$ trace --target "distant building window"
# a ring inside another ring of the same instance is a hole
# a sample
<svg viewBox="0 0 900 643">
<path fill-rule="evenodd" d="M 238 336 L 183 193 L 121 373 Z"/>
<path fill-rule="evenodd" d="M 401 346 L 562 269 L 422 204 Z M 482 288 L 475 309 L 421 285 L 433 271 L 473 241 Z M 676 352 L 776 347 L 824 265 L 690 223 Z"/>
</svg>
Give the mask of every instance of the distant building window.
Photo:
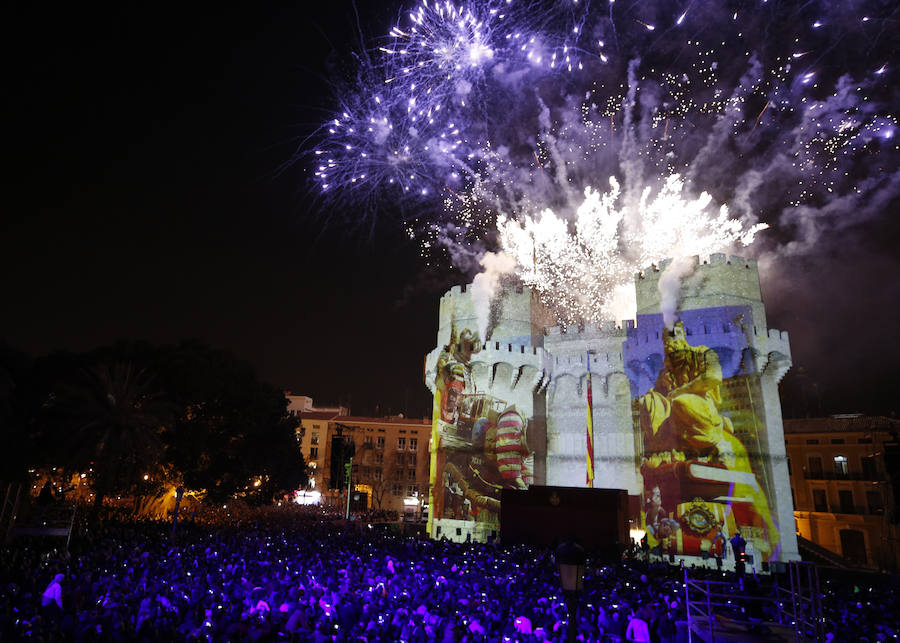
<svg viewBox="0 0 900 643">
<path fill-rule="evenodd" d="M 825 489 L 813 489 L 813 495 L 814 511 L 823 513 L 828 511 L 827 499 Z"/>
<path fill-rule="evenodd" d="M 831 444 L 844 444 L 845 440 L 842 438 L 835 438 L 831 439 Z"/>
<path fill-rule="evenodd" d="M 418 439 L 416 438 L 410 438 L 409 441 L 409 449 L 412 451 L 416 451 L 418 447 Z"/>
<path fill-rule="evenodd" d="M 806 444 L 810 445 L 814 445 L 819 444 L 819 440 L 817 439 L 807 439 L 806 442 Z"/>
<path fill-rule="evenodd" d="M 416 466 L 417 464 L 417 457 L 415 453 L 410 453 L 407 459 L 409 465 L 412 466 Z"/>
<path fill-rule="evenodd" d="M 861 459 L 861 467 L 864 479 L 869 480 L 877 480 L 877 469 L 874 456 L 866 456 Z"/>
<path fill-rule="evenodd" d="M 406 447 L 406 438 L 404 437 L 399 437 L 398 439 L 397 446 L 398 450 L 404 450 Z"/>
<path fill-rule="evenodd" d="M 809 471 L 809 475 L 814 478 L 821 478 L 823 472 L 822 461 L 821 457 L 817 456 L 812 456 L 808 458 Z"/>
<path fill-rule="evenodd" d="M 416 480 L 416 470 L 414 469 L 409 469 L 408 472 L 407 479 L 410 480 Z"/>
<path fill-rule="evenodd" d="M 312 426 L 313 429 L 320 429 L 320 424 L 314 423 Z"/>
<path fill-rule="evenodd" d="M 318 447 L 311 447 L 309 453 L 309 459 L 312 460 L 316 460 L 318 457 Z"/>
<path fill-rule="evenodd" d="M 834 465 L 834 470 L 836 475 L 841 476 L 846 476 L 848 473 L 848 458 L 843 455 L 837 455 L 833 457 Z"/>
<path fill-rule="evenodd" d="M 839 490 L 838 495 L 839 497 L 840 513 L 850 514 L 854 513 L 854 504 L 852 490 Z"/>
<path fill-rule="evenodd" d="M 376 444 L 376 448 L 379 449 L 384 449 L 385 445 L 385 439 L 382 435 L 377 438 Z"/>
<path fill-rule="evenodd" d="M 382 465 L 384 460 L 384 456 L 383 452 L 377 452 L 375 455 L 375 463 L 379 465 Z"/>
<path fill-rule="evenodd" d="M 866 491 L 866 500 L 870 514 L 884 514 L 884 507 L 881 492 L 879 491 Z"/>
<path fill-rule="evenodd" d="M 418 495 L 418 489 L 417 485 L 408 485 L 407 488 L 407 494 L 408 496 L 412 496 L 414 497 Z"/>
<path fill-rule="evenodd" d="M 393 483 L 392 488 L 392 494 L 396 496 L 400 496 L 402 492 L 402 485 L 399 483 Z"/>
<path fill-rule="evenodd" d="M 310 444 L 313 445 L 318 445 L 319 443 L 319 436 L 318 432 L 313 432 L 311 435 Z"/>
<path fill-rule="evenodd" d="M 403 452 L 396 455 L 397 459 L 396 461 L 398 465 L 402 465 L 405 464 L 405 460 Z"/>
</svg>

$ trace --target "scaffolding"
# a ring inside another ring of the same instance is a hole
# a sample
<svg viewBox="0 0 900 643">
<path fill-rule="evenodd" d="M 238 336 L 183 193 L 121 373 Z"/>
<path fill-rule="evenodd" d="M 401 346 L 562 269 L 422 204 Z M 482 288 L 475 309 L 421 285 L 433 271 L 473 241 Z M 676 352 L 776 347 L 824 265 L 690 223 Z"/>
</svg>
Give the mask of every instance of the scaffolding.
<svg viewBox="0 0 900 643">
<path fill-rule="evenodd" d="M 688 569 L 684 568 L 684 585 L 687 621 L 687 635 L 689 643 L 696 641 L 710 643 L 778 641 L 800 643 L 818 643 L 824 640 L 824 622 L 822 616 L 822 606 L 817 567 L 808 563 L 790 562 L 787 569 L 788 585 L 782 586 L 781 581 L 777 581 L 773 591 L 756 594 L 748 590 L 742 576 L 729 580 L 706 580 L 688 578 Z M 764 618 L 767 606 L 771 620 Z"/>
<path fill-rule="evenodd" d="M 76 506 L 56 504 L 41 506 L 29 506 L 27 492 L 23 491 L 23 483 L 7 483 L 0 512 L 0 524 L 5 542 L 9 542 L 13 537 L 28 536 L 40 536 L 65 538 L 65 548 L 68 549 L 75 522 Z"/>
</svg>

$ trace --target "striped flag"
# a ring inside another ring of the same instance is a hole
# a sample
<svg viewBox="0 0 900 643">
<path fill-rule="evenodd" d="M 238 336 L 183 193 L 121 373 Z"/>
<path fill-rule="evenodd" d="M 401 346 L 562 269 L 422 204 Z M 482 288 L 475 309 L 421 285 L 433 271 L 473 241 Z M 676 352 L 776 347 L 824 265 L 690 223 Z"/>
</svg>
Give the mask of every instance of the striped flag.
<svg viewBox="0 0 900 643">
<path fill-rule="evenodd" d="M 588 488 L 593 488 L 594 473 L 593 436 L 592 403 L 592 389 L 590 365 L 590 351 L 587 354 L 587 400 L 586 447 L 587 445 L 586 454 L 587 466 L 586 483 Z"/>
</svg>

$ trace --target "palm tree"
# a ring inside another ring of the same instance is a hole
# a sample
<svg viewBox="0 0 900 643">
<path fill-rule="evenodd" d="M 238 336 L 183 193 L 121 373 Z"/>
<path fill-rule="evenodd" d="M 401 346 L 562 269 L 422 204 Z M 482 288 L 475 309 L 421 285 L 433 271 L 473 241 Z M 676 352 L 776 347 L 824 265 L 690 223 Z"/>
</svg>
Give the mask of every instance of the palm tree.
<svg viewBox="0 0 900 643">
<path fill-rule="evenodd" d="M 168 406 L 152 393 L 152 380 L 145 370 L 138 369 L 130 362 L 118 361 L 111 363 L 101 361 L 81 370 L 76 382 L 65 390 L 59 401 L 58 410 L 71 429 L 67 438 L 70 465 L 85 467 L 90 464 L 94 494 L 94 511 L 99 509 L 105 497 L 114 492 L 133 492 L 148 471 L 161 469 L 164 450 L 161 438 Z"/>
</svg>

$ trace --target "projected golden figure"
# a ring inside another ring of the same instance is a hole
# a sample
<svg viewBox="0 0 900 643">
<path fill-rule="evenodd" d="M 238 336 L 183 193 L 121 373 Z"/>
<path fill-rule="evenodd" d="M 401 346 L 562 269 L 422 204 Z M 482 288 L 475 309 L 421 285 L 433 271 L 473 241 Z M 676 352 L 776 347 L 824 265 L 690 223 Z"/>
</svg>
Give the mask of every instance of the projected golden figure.
<svg viewBox="0 0 900 643">
<path fill-rule="evenodd" d="M 717 353 L 706 346 L 690 346 L 682 322 L 678 322 L 671 333 L 666 332 L 664 339 L 664 364 L 652 389 L 638 399 L 640 422 L 644 443 L 644 459 L 642 470 L 646 490 L 654 491 L 648 501 L 653 510 L 645 519 L 650 527 L 671 513 L 682 527 L 674 535 L 679 553 L 708 550 L 708 541 L 719 523 L 726 524 L 725 505 L 733 507 L 731 522 L 742 525 L 749 520 L 755 546 L 764 556 L 771 552 L 779 540 L 766 497 L 755 475 L 745 446 L 737 435 L 731 419 L 721 413 L 723 376 Z M 671 539 L 673 530 L 667 527 L 659 534 Z M 659 508 L 660 494 L 666 505 L 664 511 Z M 702 514 L 703 520 L 695 519 Z"/>
</svg>

